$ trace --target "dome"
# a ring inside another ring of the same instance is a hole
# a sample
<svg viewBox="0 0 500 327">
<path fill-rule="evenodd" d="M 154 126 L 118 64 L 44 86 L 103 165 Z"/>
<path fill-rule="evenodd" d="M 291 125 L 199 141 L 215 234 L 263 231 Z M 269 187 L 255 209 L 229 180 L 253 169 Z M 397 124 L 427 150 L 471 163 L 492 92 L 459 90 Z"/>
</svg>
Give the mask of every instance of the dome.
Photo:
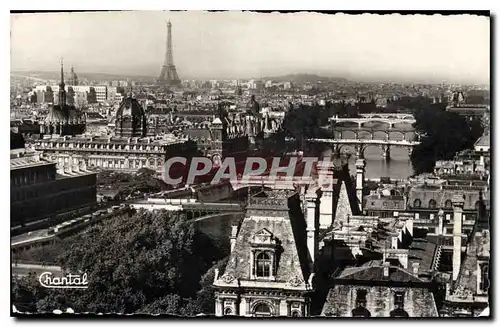
<svg viewBox="0 0 500 327">
<path fill-rule="evenodd" d="M 72 66 L 71 69 L 69 80 L 69 85 L 78 85 L 78 78 L 75 72 L 74 73 L 74 69 Z"/>
<path fill-rule="evenodd" d="M 116 120 L 115 124 L 116 128 L 115 132 L 120 136 L 125 137 L 142 137 L 146 136 L 147 123 L 146 118 L 145 112 L 143 108 L 135 97 L 130 93 L 123 100 L 120 104 L 116 112 Z"/>
<path fill-rule="evenodd" d="M 137 99 L 133 98 L 131 93 L 128 93 L 127 97 L 123 99 L 123 100 L 116 112 L 116 118 L 123 117 L 132 117 L 141 118 L 145 116 L 144 110 L 137 100 Z"/>
</svg>

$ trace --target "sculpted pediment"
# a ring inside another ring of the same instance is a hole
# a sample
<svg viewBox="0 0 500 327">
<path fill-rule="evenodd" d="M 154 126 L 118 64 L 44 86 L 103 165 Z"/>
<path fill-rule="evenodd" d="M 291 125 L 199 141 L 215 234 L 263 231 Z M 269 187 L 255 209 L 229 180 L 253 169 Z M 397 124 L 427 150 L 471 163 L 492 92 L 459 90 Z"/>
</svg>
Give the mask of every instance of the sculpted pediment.
<svg viewBox="0 0 500 327">
<path fill-rule="evenodd" d="M 271 245 L 276 244 L 276 241 L 272 233 L 268 230 L 264 228 L 255 233 L 253 237 L 253 243 L 258 244 L 262 244 Z"/>
</svg>

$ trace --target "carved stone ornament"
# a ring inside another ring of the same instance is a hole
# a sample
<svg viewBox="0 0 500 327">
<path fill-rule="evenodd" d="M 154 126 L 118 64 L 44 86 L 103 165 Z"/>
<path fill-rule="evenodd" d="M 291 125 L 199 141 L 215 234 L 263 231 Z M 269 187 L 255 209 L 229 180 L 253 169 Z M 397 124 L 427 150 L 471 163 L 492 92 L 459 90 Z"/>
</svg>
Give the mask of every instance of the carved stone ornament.
<svg viewBox="0 0 500 327">
<path fill-rule="evenodd" d="M 225 283 L 232 283 L 235 279 L 235 277 L 231 274 L 227 274 L 223 276 L 222 279 Z"/>
<path fill-rule="evenodd" d="M 456 289 L 455 294 L 456 296 L 461 299 L 466 299 L 470 297 L 472 297 L 472 293 L 470 290 L 466 289 L 462 286 L 460 286 Z"/>
<path fill-rule="evenodd" d="M 304 283 L 304 282 L 301 278 L 296 275 L 297 276 L 295 276 L 288 281 L 288 284 L 291 286 L 296 287 Z"/>
</svg>

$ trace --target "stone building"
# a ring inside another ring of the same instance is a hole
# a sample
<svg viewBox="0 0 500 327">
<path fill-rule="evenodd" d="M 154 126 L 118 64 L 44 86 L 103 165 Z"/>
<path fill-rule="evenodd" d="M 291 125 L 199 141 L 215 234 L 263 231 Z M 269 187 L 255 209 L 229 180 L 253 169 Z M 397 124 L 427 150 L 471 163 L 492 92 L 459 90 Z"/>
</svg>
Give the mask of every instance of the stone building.
<svg viewBox="0 0 500 327">
<path fill-rule="evenodd" d="M 328 294 L 322 315 L 337 317 L 438 317 L 438 312 L 432 291 L 433 285 L 428 277 L 420 276 L 417 264 L 411 269 L 391 266 L 389 262 L 381 264 L 370 263 L 365 266 L 349 268 L 343 271 L 341 275 L 335 278 L 333 287 Z"/>
<path fill-rule="evenodd" d="M 145 137 L 147 133 L 147 126 L 146 115 L 143 108 L 132 94 L 133 93 L 129 93 L 120 104 L 116 112 L 115 129 L 115 135 L 121 137 Z"/>
<path fill-rule="evenodd" d="M 158 138 L 148 137 L 142 138 L 134 137 L 126 138 L 122 137 L 78 135 L 74 137 L 49 137 L 34 141 L 34 148 L 38 151 L 42 151 L 44 157 L 58 163 L 59 167 L 63 167 L 75 164 L 83 165 L 84 167 L 127 172 L 134 172 L 142 168 L 152 169 L 159 174 L 163 173 L 164 163 L 168 158 L 182 154 L 188 157 L 196 153 L 196 143 L 174 138 Z"/>
<path fill-rule="evenodd" d="M 10 162 L 11 170 L 11 227 L 42 219 L 73 210 L 91 207 L 96 204 L 96 174 L 76 165 L 62 170 L 56 170 L 56 163 L 44 160 L 39 153 L 23 148 L 12 149 Z"/>
<path fill-rule="evenodd" d="M 369 216 L 377 216 L 381 218 L 387 218 L 394 217 L 394 212 L 401 212 L 406 210 L 406 197 L 403 193 L 396 189 L 386 189 L 388 190 L 375 191 L 368 195 L 363 198 L 364 204 L 364 212 Z"/>
<path fill-rule="evenodd" d="M 452 202 L 452 198 L 457 191 L 461 191 L 465 194 L 464 211 L 465 216 L 469 219 L 475 219 L 480 202 L 480 194 L 485 191 L 487 184 L 483 181 L 476 182 L 467 180 L 465 181 L 454 181 L 452 186 L 447 183 L 440 185 L 417 185 L 412 187 L 408 194 L 407 211 L 419 214 L 419 218 L 430 218 L 431 214 L 436 214 L 441 208 L 444 212 L 449 221 L 453 210 Z"/>
<path fill-rule="evenodd" d="M 490 227 L 490 214 L 487 209 L 485 202 L 482 201 L 478 211 L 478 216 L 472 232 L 463 244 L 459 238 L 455 238 L 454 245 L 455 252 L 453 258 L 453 272 L 451 280 L 446 285 L 446 292 L 443 307 L 440 312 L 442 316 L 449 317 L 470 317 L 477 316 L 489 307 L 491 270 L 490 263 L 490 250 L 491 246 Z M 459 197 L 455 199 L 454 205 L 463 206 L 463 198 Z M 461 224 L 459 221 L 455 220 L 456 227 L 459 228 Z M 462 247 L 462 251 L 458 252 L 458 247 Z M 467 248 L 463 252 L 463 247 Z"/>
<path fill-rule="evenodd" d="M 260 317 L 283 316 L 299 317 L 309 315 L 312 294 L 314 287 L 314 261 L 317 250 L 317 238 L 319 218 L 319 207 L 317 189 L 311 188 L 305 196 L 304 210 L 301 208 L 299 191 L 283 190 L 263 191 L 250 198 L 245 217 L 239 227 L 234 226 L 231 238 L 231 252 L 228 263 L 224 270 L 217 271 L 214 280 L 216 309 L 215 316 L 226 316 L 231 315 Z"/>
</svg>

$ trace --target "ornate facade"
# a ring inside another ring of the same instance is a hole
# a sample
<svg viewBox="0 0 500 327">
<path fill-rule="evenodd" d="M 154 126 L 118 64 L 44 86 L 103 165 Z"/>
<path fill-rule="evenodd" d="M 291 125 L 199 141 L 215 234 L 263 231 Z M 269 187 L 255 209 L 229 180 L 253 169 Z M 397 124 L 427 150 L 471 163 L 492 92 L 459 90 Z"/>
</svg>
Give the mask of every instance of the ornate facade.
<svg viewBox="0 0 500 327">
<path fill-rule="evenodd" d="M 146 116 L 143 108 L 132 94 L 133 93 L 128 93 L 127 97 L 121 102 L 116 112 L 115 129 L 115 135 L 121 137 L 145 137 L 147 133 L 147 125 Z"/>
<path fill-rule="evenodd" d="M 54 105 L 49 112 L 40 128 L 40 134 L 46 134 L 63 136 L 68 135 L 74 135 L 83 133 L 85 130 L 85 117 L 75 108 L 74 103 L 67 103 L 68 97 L 65 88 L 63 66 L 61 62 L 61 81 L 59 85 L 58 96 L 58 104 Z M 69 98 L 73 99 L 72 93 L 71 93 Z M 71 88 L 70 93 L 73 92 Z"/>
<path fill-rule="evenodd" d="M 92 167 L 107 170 L 114 170 L 128 172 L 133 172 L 143 168 L 151 169 L 159 173 L 163 173 L 163 165 L 168 158 L 181 154 L 185 156 L 193 155 L 196 151 L 196 144 L 192 142 L 184 140 L 147 137 L 146 138 L 102 137 L 80 135 L 75 137 L 51 137 L 34 141 L 34 149 L 42 151 L 45 157 L 58 163 L 59 167 L 67 167 L 75 164 L 84 167 Z"/>
<path fill-rule="evenodd" d="M 282 316 L 300 317 L 310 315 L 311 296 L 314 288 L 314 259 L 316 255 L 319 212 L 316 189 L 311 188 L 307 198 L 307 209 L 303 210 L 300 203 L 300 194 L 296 191 L 278 190 L 261 192 L 250 198 L 246 213 L 239 230 L 234 225 L 231 241 L 231 254 L 227 265 L 223 271 L 216 271 L 214 282 L 216 290 L 216 316 L 227 316 L 234 315 L 259 317 Z"/>
</svg>

